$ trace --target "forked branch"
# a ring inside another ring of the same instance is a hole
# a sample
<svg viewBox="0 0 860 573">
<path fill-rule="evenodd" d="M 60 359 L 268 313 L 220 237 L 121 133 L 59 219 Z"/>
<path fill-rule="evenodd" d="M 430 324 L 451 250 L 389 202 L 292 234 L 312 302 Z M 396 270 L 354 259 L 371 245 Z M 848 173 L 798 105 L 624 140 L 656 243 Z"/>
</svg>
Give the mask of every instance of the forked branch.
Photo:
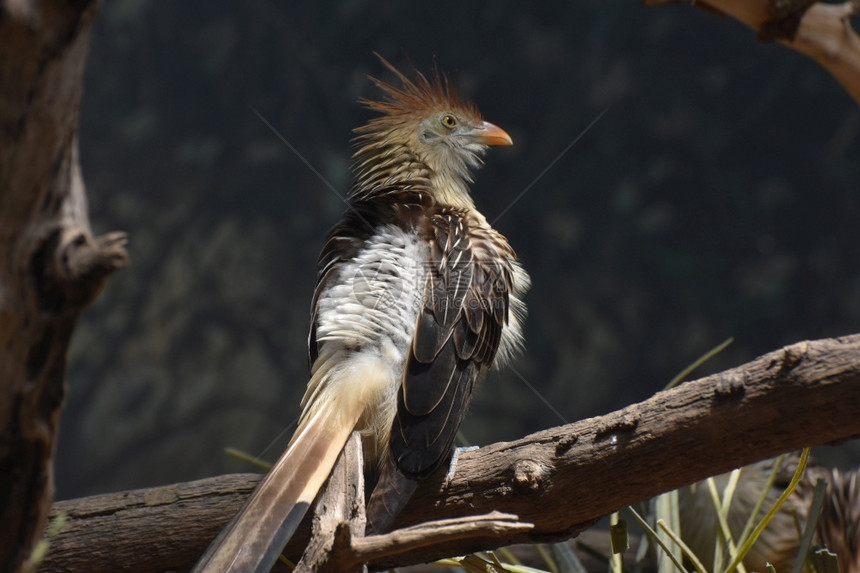
<svg viewBox="0 0 860 573">
<path fill-rule="evenodd" d="M 860 435 L 860 335 L 797 343 L 763 356 L 743 366 L 693 381 L 611 414 L 539 432 L 513 442 L 494 444 L 462 454 L 450 477 L 442 470 L 422 484 L 398 521 L 399 528 L 435 520 L 481 515 L 496 511 L 512 514 L 534 527 L 481 530 L 470 536 L 451 538 L 425 531 L 429 543 L 400 554 L 369 557 L 375 565 L 397 566 L 511 544 L 554 541 L 572 538 L 600 517 L 632 503 L 730 469 L 808 445 L 828 443 Z M 110 571 L 121 565 L 131 571 L 151 571 L 189 566 L 238 507 L 256 480 L 248 476 L 224 476 L 211 480 L 58 503 L 53 511 L 68 513 L 70 523 L 53 543 L 43 571 Z M 307 546 L 309 525 L 288 545 L 286 553 L 294 558 Z M 355 545 L 371 544 L 383 541 L 369 536 Z"/>
</svg>

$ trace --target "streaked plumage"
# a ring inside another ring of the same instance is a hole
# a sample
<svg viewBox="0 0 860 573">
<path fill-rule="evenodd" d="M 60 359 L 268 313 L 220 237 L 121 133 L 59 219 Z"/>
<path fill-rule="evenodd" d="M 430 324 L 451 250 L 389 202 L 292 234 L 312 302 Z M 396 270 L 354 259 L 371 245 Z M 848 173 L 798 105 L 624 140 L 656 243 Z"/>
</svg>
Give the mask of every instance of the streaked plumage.
<svg viewBox="0 0 860 573">
<path fill-rule="evenodd" d="M 401 82 L 399 88 L 371 79 L 387 96 L 385 100 L 363 102 L 381 115 L 356 131 L 355 178 L 349 197 L 349 208 L 326 240 L 318 265 L 318 285 L 313 298 L 309 346 L 312 373 L 303 402 L 303 416 L 291 445 L 236 519 L 197 566 L 199 571 L 264 571 L 274 561 L 329 472 L 352 428 L 362 432 L 367 467 L 379 471 L 379 480 L 367 506 L 369 528 L 377 532 L 388 529 L 420 480 L 448 461 L 454 437 L 478 379 L 491 365 L 506 362 L 522 345 L 520 325 L 526 311 L 522 298 L 530 282 L 505 238 L 489 225 L 469 196 L 470 169 L 478 167 L 487 145 L 511 144 L 506 132 L 482 120 L 476 108 L 460 99 L 437 72 L 429 79 L 417 72 L 411 80 L 382 60 Z M 260 531 L 260 519 L 279 534 Z M 281 526 L 278 520 L 289 516 L 288 524 Z"/>
</svg>

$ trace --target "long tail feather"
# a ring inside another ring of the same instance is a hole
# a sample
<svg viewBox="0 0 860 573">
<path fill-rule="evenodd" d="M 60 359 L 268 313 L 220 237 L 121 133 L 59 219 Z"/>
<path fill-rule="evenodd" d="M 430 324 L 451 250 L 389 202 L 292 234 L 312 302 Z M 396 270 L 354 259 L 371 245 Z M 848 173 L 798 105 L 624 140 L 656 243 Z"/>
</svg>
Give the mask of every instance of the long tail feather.
<svg viewBox="0 0 860 573">
<path fill-rule="evenodd" d="M 328 477 L 361 412 L 357 403 L 354 412 L 332 412 L 332 408 L 320 408 L 304 424 L 289 446 L 251 496 L 245 506 L 213 542 L 193 570 L 194 573 L 264 573 L 270 571 L 284 547 L 295 531 L 318 492 Z"/>
</svg>

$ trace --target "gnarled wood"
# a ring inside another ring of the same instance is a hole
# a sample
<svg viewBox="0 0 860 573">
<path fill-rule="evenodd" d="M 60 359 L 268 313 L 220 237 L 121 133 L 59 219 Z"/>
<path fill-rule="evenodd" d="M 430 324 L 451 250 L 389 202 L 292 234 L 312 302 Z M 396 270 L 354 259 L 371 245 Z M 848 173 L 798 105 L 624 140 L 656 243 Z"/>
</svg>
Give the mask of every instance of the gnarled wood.
<svg viewBox="0 0 860 573">
<path fill-rule="evenodd" d="M 89 34 L 98 3 L 90 1 L 34 3 L 6 0 L 0 2 L 0 541 L 0 571 L 29 570 L 28 557 L 44 526 L 52 493 L 52 459 L 60 410 L 64 395 L 65 358 L 71 334 L 80 311 L 98 295 L 108 274 L 126 263 L 125 234 L 114 233 L 94 239 L 89 226 L 84 187 L 78 162 L 77 131 L 83 69 Z"/>
<path fill-rule="evenodd" d="M 846 337 L 797 343 L 763 356 L 743 366 L 687 383 L 611 414 L 539 432 L 511 443 L 499 443 L 462 453 L 450 480 L 442 470 L 421 484 L 398 523 L 399 527 L 431 520 L 503 511 L 535 525 L 527 530 L 504 530 L 434 543 L 374 564 L 389 566 L 416 563 L 510 544 L 555 541 L 574 537 L 597 518 L 632 503 L 730 469 L 808 445 L 827 443 L 860 435 L 860 334 Z M 120 558 L 129 571 L 163 571 L 152 555 L 162 550 L 165 538 L 183 547 L 186 568 L 201 553 L 223 524 L 232 516 L 256 478 L 223 476 L 218 482 L 201 482 L 210 493 L 149 509 L 150 516 L 131 506 L 125 516 L 119 495 L 161 495 L 162 488 L 58 503 L 54 511 L 67 511 L 71 522 L 53 543 L 43 571 L 106 571 L 104 555 Z M 296 558 L 307 543 L 308 525 L 287 546 L 287 554 Z M 176 524 L 159 537 L 152 522 Z M 106 509 L 82 514 L 77 509 L 83 504 Z M 216 504 L 228 495 L 232 503 Z M 229 484 L 241 484 L 241 492 Z M 202 521 L 206 531 L 197 530 Z"/>
<path fill-rule="evenodd" d="M 311 540 L 296 567 L 295 572 L 306 573 L 316 571 L 336 573 L 359 573 L 367 569 L 351 558 L 349 540 L 354 536 L 363 536 L 366 524 L 363 466 L 364 467 L 360 433 L 353 432 L 338 460 L 322 492 L 318 497 L 313 514 L 313 520 Z M 345 528 L 346 539 L 343 543 L 344 536 L 338 533 L 340 525 Z"/>
<path fill-rule="evenodd" d="M 860 13 L 860 0 L 850 0 L 837 4 L 807 0 L 696 0 L 642 0 L 645 5 L 690 2 L 710 10 L 731 16 L 756 31 L 762 41 L 776 41 L 814 60 L 837 80 L 855 101 L 860 105 L 860 35 L 852 28 L 850 18 Z"/>
</svg>

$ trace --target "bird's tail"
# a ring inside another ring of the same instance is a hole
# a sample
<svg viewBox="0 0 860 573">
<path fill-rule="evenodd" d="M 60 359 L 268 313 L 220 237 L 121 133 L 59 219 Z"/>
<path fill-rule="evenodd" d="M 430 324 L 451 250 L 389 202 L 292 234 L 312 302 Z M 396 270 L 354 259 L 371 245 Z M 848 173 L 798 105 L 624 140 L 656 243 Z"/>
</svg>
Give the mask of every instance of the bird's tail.
<svg viewBox="0 0 860 573">
<path fill-rule="evenodd" d="M 193 570 L 194 573 L 260 573 L 270 571 L 287 542 L 291 538 L 320 489 L 328 477 L 339 455 L 362 412 L 362 403 L 347 403 L 346 410 L 336 407 L 344 404 L 327 404 L 312 411 L 304 420 L 289 446 L 247 501 L 245 506 L 212 543 Z"/>
<path fill-rule="evenodd" d="M 389 453 L 383 466 L 380 477 L 366 505 L 367 529 L 367 534 L 380 534 L 388 531 L 396 518 L 401 512 L 418 486 L 417 478 L 408 476 L 398 468 L 390 453 Z"/>
</svg>

